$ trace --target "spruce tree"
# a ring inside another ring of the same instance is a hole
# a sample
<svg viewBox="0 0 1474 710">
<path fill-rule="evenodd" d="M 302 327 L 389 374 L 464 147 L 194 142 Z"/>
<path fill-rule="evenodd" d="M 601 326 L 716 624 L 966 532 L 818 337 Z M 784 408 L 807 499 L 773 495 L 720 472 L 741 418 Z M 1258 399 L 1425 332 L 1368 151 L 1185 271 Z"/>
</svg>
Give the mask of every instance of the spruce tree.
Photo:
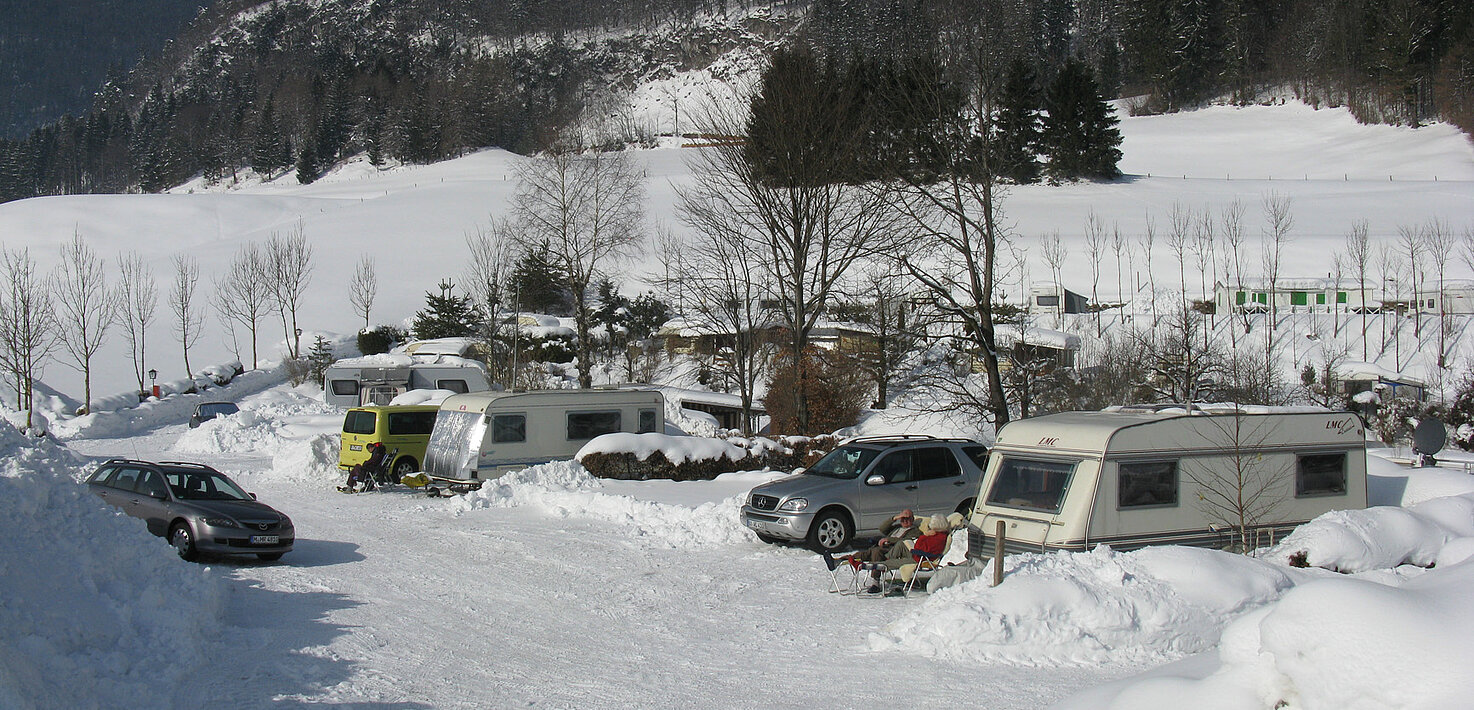
<svg viewBox="0 0 1474 710">
<path fill-rule="evenodd" d="M 416 313 L 412 329 L 416 339 L 428 339 L 454 337 L 473 337 L 480 331 L 484 318 L 470 296 L 456 296 L 452 294 L 455 285 L 447 280 L 439 283 L 440 294 L 426 292 L 426 307 Z"/>
<path fill-rule="evenodd" d="M 1121 175 L 1117 165 L 1121 157 L 1120 146 L 1121 136 L 1117 127 L 1118 121 L 1096 86 L 1092 70 L 1082 62 L 1072 58 L 1061 69 L 1047 90 L 1045 97 L 1046 116 L 1043 122 L 1043 147 L 1050 158 L 1047 171 L 1052 180 L 1109 179 Z"/>
<path fill-rule="evenodd" d="M 511 297 L 516 307 L 521 311 L 563 316 L 571 315 L 572 307 L 570 296 L 560 285 L 563 281 L 546 248 L 530 250 L 519 260 L 513 271 Z"/>
<path fill-rule="evenodd" d="M 997 137 L 994 143 L 994 164 L 999 175 L 1018 184 L 1036 183 L 1040 178 L 1041 166 L 1038 156 L 1041 139 L 1040 97 L 1035 70 L 1028 62 L 1020 58 L 1010 64 L 998 101 L 999 108 L 996 125 Z"/>
</svg>

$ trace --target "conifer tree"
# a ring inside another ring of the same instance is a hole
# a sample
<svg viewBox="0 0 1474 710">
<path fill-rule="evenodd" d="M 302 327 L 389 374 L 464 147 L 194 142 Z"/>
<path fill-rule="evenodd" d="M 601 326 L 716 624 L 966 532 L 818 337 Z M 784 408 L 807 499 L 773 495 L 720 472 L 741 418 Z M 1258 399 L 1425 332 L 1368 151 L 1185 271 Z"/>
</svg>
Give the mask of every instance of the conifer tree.
<svg viewBox="0 0 1474 710">
<path fill-rule="evenodd" d="M 547 248 L 529 250 L 517 263 L 512 273 L 512 291 L 510 295 L 516 308 L 523 311 L 563 316 L 571 314 L 571 301 L 568 294 L 560 285 L 563 280 L 551 260 Z"/>
<path fill-rule="evenodd" d="M 1061 69 L 1047 90 L 1045 97 L 1046 116 L 1043 122 L 1043 146 L 1050 159 L 1046 170 L 1053 180 L 1096 179 L 1110 179 L 1120 175 L 1119 167 L 1121 136 L 1117 127 L 1118 121 L 1108 104 L 1100 94 L 1090 68 L 1078 59 L 1070 59 Z"/>
<path fill-rule="evenodd" d="M 998 100 L 997 137 L 994 143 L 994 164 L 999 175 L 1018 184 L 1028 184 L 1039 181 L 1041 169 L 1038 153 L 1041 141 L 1040 94 L 1034 69 L 1028 62 L 1020 58 L 1011 62 Z"/>
<path fill-rule="evenodd" d="M 426 292 L 427 306 L 416 313 L 412 328 L 416 339 L 426 339 L 475 336 L 481 328 L 484 318 L 469 295 L 457 296 L 451 294 L 455 286 L 448 279 L 439 283 L 440 294 Z"/>
</svg>

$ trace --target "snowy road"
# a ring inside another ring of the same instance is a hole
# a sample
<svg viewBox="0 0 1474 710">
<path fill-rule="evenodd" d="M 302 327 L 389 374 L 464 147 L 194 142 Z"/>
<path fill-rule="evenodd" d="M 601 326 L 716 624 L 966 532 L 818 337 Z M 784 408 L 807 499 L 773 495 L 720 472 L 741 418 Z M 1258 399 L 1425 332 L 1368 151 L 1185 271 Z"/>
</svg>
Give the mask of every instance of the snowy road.
<svg viewBox="0 0 1474 710">
<path fill-rule="evenodd" d="M 299 535 L 296 547 L 281 563 L 214 562 L 209 569 L 232 580 L 224 631 L 208 658 L 199 659 L 199 684 L 177 689 L 175 707 L 252 707 L 329 703 L 355 707 L 454 708 L 521 707 L 876 707 L 913 705 L 923 698 L 947 707 L 1038 708 L 1086 687 L 1130 673 L 1132 669 L 1047 669 L 936 660 L 908 654 L 865 650 L 866 635 L 921 603 L 920 599 L 859 599 L 826 593 L 829 577 L 817 557 L 801 550 L 747 542 L 673 550 L 663 537 L 632 534 L 639 526 L 525 506 L 474 509 L 397 490 L 350 496 L 273 477 L 269 457 L 193 456 L 231 473 L 249 490 L 294 517 Z M 184 428 L 171 425 L 140 438 L 72 442 L 72 448 L 93 455 L 140 455 L 140 451 L 166 451 Z"/>
</svg>

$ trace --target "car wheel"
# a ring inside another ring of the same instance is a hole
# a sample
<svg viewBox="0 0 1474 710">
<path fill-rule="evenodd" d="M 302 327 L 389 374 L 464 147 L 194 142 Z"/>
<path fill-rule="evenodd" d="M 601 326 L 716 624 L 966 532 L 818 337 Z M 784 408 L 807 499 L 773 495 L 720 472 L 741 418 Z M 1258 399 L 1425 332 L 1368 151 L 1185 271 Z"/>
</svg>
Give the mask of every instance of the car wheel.
<svg viewBox="0 0 1474 710">
<path fill-rule="evenodd" d="M 808 538 L 809 546 L 819 552 L 833 552 L 843 549 L 850 541 L 853 535 L 853 528 L 847 517 L 842 513 L 831 511 L 822 513 L 814 522 L 810 528 Z"/>
<path fill-rule="evenodd" d="M 418 464 L 412 457 L 401 457 L 395 461 L 392 470 L 392 478 L 397 483 L 406 475 L 412 474 L 418 470 Z"/>
<path fill-rule="evenodd" d="M 274 553 L 258 553 L 258 559 L 269 562 L 281 559 L 284 553 L 280 552 L 276 552 Z"/>
<path fill-rule="evenodd" d="M 177 523 L 170 531 L 169 540 L 181 559 L 188 561 L 194 561 L 199 557 L 192 534 L 188 525 L 184 523 Z"/>
</svg>

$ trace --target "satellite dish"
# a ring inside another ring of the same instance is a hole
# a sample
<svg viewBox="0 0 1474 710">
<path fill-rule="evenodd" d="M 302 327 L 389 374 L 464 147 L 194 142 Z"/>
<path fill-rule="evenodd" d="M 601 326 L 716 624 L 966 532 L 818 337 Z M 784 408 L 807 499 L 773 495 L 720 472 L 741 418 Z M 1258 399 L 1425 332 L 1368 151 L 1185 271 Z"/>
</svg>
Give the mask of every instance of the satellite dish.
<svg viewBox="0 0 1474 710">
<path fill-rule="evenodd" d="M 1443 423 L 1434 419 L 1424 419 L 1415 428 L 1413 432 L 1413 448 L 1416 453 L 1430 455 L 1435 454 L 1443 448 L 1447 440 L 1447 431 Z"/>
</svg>

